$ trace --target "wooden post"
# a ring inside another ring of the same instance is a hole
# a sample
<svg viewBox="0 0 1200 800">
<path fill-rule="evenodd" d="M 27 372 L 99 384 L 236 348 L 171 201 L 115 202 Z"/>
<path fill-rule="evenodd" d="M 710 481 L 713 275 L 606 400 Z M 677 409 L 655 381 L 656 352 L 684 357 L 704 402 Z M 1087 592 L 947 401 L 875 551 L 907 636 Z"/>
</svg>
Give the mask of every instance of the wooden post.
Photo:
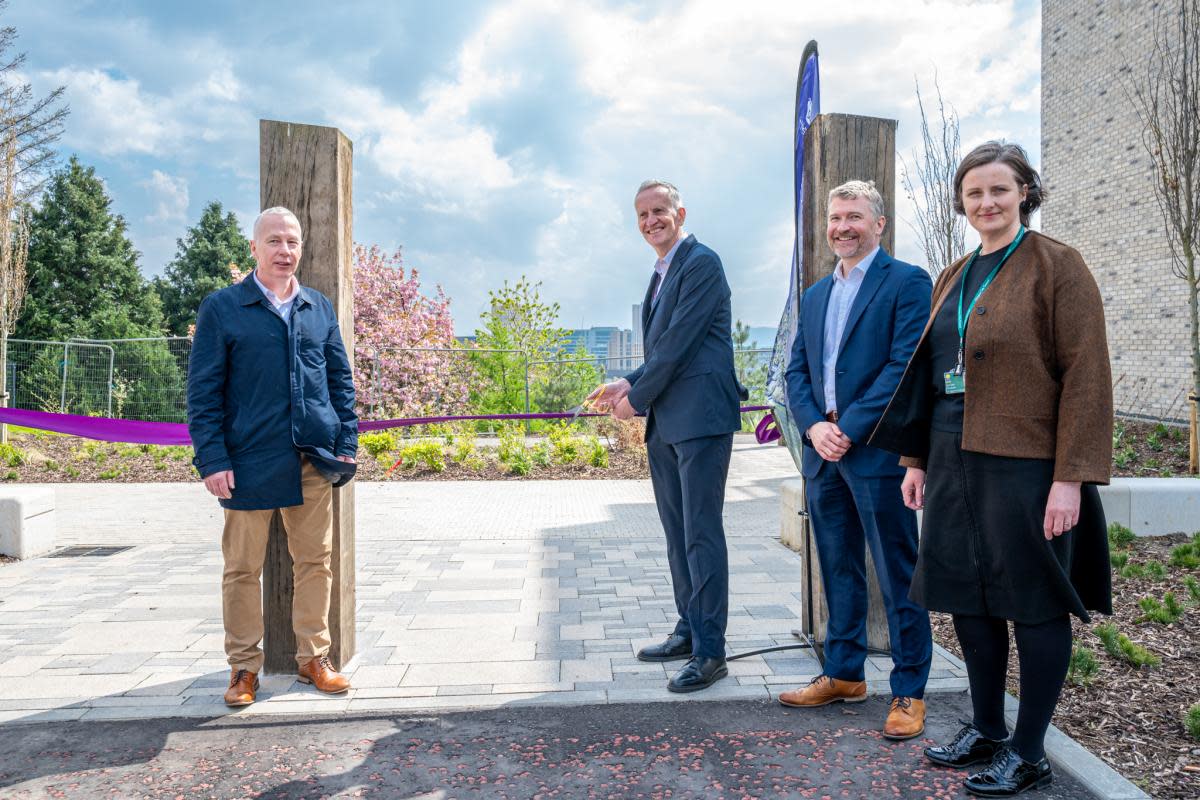
<svg viewBox="0 0 1200 800">
<path fill-rule="evenodd" d="M 828 247 L 825 236 L 829 190 L 851 179 L 872 180 L 883 197 L 887 221 L 881 243 L 882 248 L 893 253 L 895 220 L 895 135 L 897 122 L 893 120 L 840 114 L 821 114 L 814 119 L 805 137 L 802 263 L 805 290 L 831 273 L 836 264 L 836 257 Z M 803 596 L 813 598 L 812 626 L 809 613 L 803 615 L 802 630 L 819 642 L 824 642 L 829 607 L 825 599 L 815 541 L 810 524 L 805 526 L 806 541 L 800 552 L 808 554 L 812 563 L 802 568 Z M 867 548 L 866 565 L 868 588 L 868 647 L 886 652 L 890 649 L 886 613 L 871 554 Z"/>
<path fill-rule="evenodd" d="M 336 128 L 260 120 L 260 187 L 262 208 L 285 206 L 297 216 L 302 228 L 305 249 L 296 273 L 300 282 L 323 293 L 334 305 L 347 354 L 354 354 L 352 247 L 352 142 Z M 333 492 L 333 583 L 329 621 L 332 639 L 330 658 L 336 668 L 341 669 L 355 654 L 354 483 Z M 292 565 L 278 513 L 273 521 L 264 573 L 265 672 L 295 672 L 295 643 L 291 622 L 292 588 Z"/>
</svg>

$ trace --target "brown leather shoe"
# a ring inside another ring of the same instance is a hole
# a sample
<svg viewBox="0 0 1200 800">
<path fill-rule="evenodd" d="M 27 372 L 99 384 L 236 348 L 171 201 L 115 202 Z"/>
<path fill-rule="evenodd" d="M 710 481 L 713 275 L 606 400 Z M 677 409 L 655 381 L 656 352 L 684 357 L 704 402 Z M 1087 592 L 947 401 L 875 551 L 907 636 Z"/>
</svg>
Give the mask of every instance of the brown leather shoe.
<svg viewBox="0 0 1200 800">
<path fill-rule="evenodd" d="M 259 687 L 259 681 L 256 673 L 243 669 L 232 669 L 231 673 L 230 684 L 224 695 L 224 701 L 227 706 L 234 707 L 246 706 L 252 704 L 256 698 L 256 692 Z"/>
<path fill-rule="evenodd" d="M 784 692 L 779 695 L 780 704 L 792 707 L 813 707 L 822 706 L 839 701 L 850 703 L 863 702 L 866 698 L 866 681 L 846 681 L 819 674 L 809 685 L 802 689 Z"/>
<path fill-rule="evenodd" d="M 327 656 L 322 655 L 311 659 L 298 669 L 298 680 L 303 683 L 312 684 L 318 691 L 329 694 L 338 694 L 347 691 L 350 687 L 349 680 L 334 670 Z"/>
<path fill-rule="evenodd" d="M 924 700 L 906 697 L 893 697 L 889 713 L 886 720 L 883 731 L 884 737 L 893 740 L 905 740 L 921 735 L 925 728 L 925 705 Z"/>
</svg>

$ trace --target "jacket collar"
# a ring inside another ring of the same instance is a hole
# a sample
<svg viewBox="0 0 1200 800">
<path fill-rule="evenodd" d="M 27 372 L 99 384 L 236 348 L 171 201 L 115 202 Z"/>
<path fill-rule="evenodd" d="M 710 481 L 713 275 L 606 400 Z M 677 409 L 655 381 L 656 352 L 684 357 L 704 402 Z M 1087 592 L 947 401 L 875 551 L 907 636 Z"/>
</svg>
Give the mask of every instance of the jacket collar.
<svg viewBox="0 0 1200 800">
<path fill-rule="evenodd" d="M 653 294 L 654 281 L 652 280 L 647 297 L 650 303 L 651 313 L 657 307 L 659 298 L 661 298 L 667 287 L 677 279 L 679 271 L 678 267 L 686 258 L 690 251 L 696 245 L 696 237 L 690 234 L 679 243 L 670 263 L 665 277 L 656 298 Z M 653 278 L 657 279 L 657 272 Z"/>
</svg>

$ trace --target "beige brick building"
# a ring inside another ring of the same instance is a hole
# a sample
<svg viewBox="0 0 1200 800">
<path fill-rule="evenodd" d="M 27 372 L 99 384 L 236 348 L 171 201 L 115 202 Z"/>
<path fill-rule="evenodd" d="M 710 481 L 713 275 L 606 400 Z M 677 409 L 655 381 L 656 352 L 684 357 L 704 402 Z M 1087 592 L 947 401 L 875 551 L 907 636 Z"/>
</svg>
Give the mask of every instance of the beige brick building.
<svg viewBox="0 0 1200 800">
<path fill-rule="evenodd" d="M 1191 373 L 1185 282 L 1173 274 L 1162 218 L 1153 194 L 1151 165 L 1141 140 L 1141 125 L 1123 87 L 1119 70 L 1131 63 L 1134 75 L 1145 69 L 1153 35 L 1153 14 L 1161 4 L 1146 0 L 1042 0 L 1042 122 L 1041 167 L 1049 197 L 1041 215 L 1041 230 L 1077 248 L 1093 271 L 1105 301 L 1117 414 L 1182 420 L 1187 417 L 1186 392 Z"/>
</svg>

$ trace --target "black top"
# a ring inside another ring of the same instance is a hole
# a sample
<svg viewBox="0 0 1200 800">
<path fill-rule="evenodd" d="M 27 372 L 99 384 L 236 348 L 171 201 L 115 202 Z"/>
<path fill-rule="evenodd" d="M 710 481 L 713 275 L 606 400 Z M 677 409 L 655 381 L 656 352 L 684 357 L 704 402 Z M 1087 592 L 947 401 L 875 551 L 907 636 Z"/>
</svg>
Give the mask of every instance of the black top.
<svg viewBox="0 0 1200 800">
<path fill-rule="evenodd" d="M 953 433 L 961 433 L 964 413 L 964 394 L 946 395 L 945 390 L 945 373 L 954 369 L 957 363 L 959 342 L 957 323 L 959 293 L 962 282 L 961 278 L 954 282 L 934 321 L 929 333 L 931 373 L 935 398 L 931 422 L 932 429 Z M 963 305 L 965 310 L 988 275 L 1003 257 L 1006 247 L 976 258 L 969 271 Z M 979 299 L 973 313 L 977 316 L 987 309 L 987 291 Z M 966 353 L 964 359 L 967 391 L 970 391 L 970 371 L 971 353 Z"/>
</svg>

